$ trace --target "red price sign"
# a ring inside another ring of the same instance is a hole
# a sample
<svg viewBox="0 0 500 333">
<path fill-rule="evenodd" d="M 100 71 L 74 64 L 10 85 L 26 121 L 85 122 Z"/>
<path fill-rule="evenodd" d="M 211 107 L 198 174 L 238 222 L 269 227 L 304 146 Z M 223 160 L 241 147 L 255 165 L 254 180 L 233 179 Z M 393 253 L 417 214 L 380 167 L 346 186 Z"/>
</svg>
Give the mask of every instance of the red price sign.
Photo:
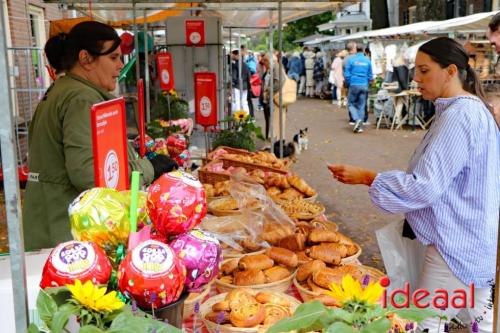
<svg viewBox="0 0 500 333">
<path fill-rule="evenodd" d="M 218 110 L 217 105 L 217 78 L 215 73 L 209 72 L 199 72 L 194 74 L 195 84 L 195 115 L 196 123 L 205 127 L 210 126 L 216 126 L 218 119 L 217 114 Z"/>
<path fill-rule="evenodd" d="M 186 46 L 205 46 L 205 24 L 204 20 L 186 20 L 185 22 Z"/>
<path fill-rule="evenodd" d="M 171 89 L 175 89 L 173 66 L 172 55 L 168 52 L 161 52 L 156 55 L 157 72 L 160 79 L 160 86 L 162 90 L 166 91 L 170 91 Z"/>
<path fill-rule="evenodd" d="M 93 105 L 91 109 L 91 117 L 92 137 L 94 161 L 94 178 L 96 187 L 103 187 L 114 188 L 118 190 L 125 190 L 129 188 L 126 127 L 125 118 L 125 105 L 123 97 L 116 99 Z"/>
</svg>

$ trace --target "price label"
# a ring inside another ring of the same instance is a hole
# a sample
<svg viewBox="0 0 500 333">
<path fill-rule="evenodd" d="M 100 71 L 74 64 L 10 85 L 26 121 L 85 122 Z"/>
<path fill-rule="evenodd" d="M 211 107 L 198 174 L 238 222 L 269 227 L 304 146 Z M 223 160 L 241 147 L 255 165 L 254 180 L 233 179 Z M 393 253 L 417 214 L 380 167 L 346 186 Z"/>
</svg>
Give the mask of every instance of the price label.
<svg viewBox="0 0 500 333">
<path fill-rule="evenodd" d="M 212 104 L 209 98 L 205 96 L 203 96 L 200 101 L 200 108 L 201 114 L 205 117 L 209 117 L 212 111 Z"/>
</svg>

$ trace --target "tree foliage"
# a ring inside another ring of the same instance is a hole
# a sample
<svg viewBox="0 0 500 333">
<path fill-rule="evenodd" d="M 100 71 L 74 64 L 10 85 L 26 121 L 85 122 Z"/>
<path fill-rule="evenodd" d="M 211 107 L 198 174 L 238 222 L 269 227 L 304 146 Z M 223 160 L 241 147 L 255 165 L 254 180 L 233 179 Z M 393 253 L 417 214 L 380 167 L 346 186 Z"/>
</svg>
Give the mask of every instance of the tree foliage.
<svg viewBox="0 0 500 333">
<path fill-rule="evenodd" d="M 286 24 L 282 31 L 282 40 L 283 50 L 286 52 L 300 48 L 301 47 L 297 44 L 293 41 L 318 33 L 317 25 L 326 23 L 334 19 L 334 12 L 326 12 L 324 13 L 308 17 Z M 269 49 L 268 40 L 269 32 L 266 31 L 259 34 L 251 40 L 250 48 L 259 51 L 266 51 Z M 275 29 L 273 39 L 273 47 L 278 50 L 279 40 L 278 31 Z M 328 34 L 328 32 L 321 32 L 324 34 Z"/>
</svg>

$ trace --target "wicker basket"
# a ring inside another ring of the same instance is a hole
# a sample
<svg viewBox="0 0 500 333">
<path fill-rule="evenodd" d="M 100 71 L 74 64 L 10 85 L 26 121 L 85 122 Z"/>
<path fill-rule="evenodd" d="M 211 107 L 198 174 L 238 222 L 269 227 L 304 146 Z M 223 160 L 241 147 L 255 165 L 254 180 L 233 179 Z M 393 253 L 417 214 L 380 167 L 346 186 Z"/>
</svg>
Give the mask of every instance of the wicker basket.
<svg viewBox="0 0 500 333">
<path fill-rule="evenodd" d="M 224 293 L 212 297 L 202 304 L 200 308 L 200 314 L 203 322 L 210 333 L 220 332 L 218 333 L 255 333 L 265 331 L 265 327 L 259 326 L 251 328 L 241 328 L 235 327 L 228 325 L 218 325 L 211 321 L 205 319 L 205 315 L 210 312 L 213 304 L 223 301 L 228 293 Z M 289 300 L 292 312 L 295 312 L 296 308 L 302 303 L 295 298 L 289 295 L 282 293 L 281 292 L 279 296 Z"/>
<path fill-rule="evenodd" d="M 226 200 L 234 200 L 231 196 L 223 198 L 220 198 L 216 200 L 212 200 L 208 205 L 208 211 L 212 214 L 216 216 L 224 216 L 239 215 L 243 212 L 239 209 L 222 209 L 218 208 L 223 201 Z M 259 204 L 257 203 L 256 202 L 255 207 L 253 206 L 252 205 L 251 209 L 259 209 Z"/>
<path fill-rule="evenodd" d="M 191 295 L 184 301 L 183 318 L 185 320 L 191 316 L 194 312 L 194 307 L 197 302 L 201 304 L 205 298 L 209 293 L 212 285 L 212 283 L 211 283 L 206 286 L 205 287 L 203 291 L 195 297 L 194 298 L 190 298 Z"/>
<path fill-rule="evenodd" d="M 302 199 L 309 202 L 316 202 L 316 200 L 318 196 L 317 192 L 316 194 L 310 197 L 306 197 Z"/>
<path fill-rule="evenodd" d="M 213 156 L 216 155 L 217 151 L 223 149 L 228 153 L 231 154 L 244 155 L 251 156 L 253 153 L 249 151 L 244 149 L 236 148 L 225 146 L 220 146 L 208 153 L 208 161 L 209 161 L 213 160 Z"/>
<path fill-rule="evenodd" d="M 281 169 L 260 165 L 260 164 L 244 162 L 228 158 L 221 156 L 219 160 L 223 162 L 223 165 L 225 169 L 226 169 L 232 166 L 233 167 L 241 167 L 245 168 L 248 172 L 258 169 L 265 171 L 277 173 L 282 174 L 286 174 L 288 173 L 288 169 L 292 163 L 288 162 L 287 163 L 287 168 L 285 169 Z"/>
<path fill-rule="evenodd" d="M 357 258 L 361 255 L 362 251 L 361 247 L 357 244 L 354 245 L 358 248 L 358 250 L 354 255 L 341 259 L 341 264 L 343 265 L 348 264 L 352 264 L 357 262 Z"/>
<path fill-rule="evenodd" d="M 223 282 L 218 279 L 215 280 L 215 286 L 217 290 L 221 293 L 228 292 L 234 289 L 241 288 L 248 288 L 257 291 L 265 291 L 280 292 L 284 292 L 290 288 L 292 281 L 296 273 L 296 269 L 290 276 L 284 279 L 270 283 L 256 285 L 242 286 L 227 283 Z M 230 259 L 222 261 L 222 265 L 223 264 Z"/>
<path fill-rule="evenodd" d="M 217 162 L 213 161 L 208 163 L 202 167 L 198 170 L 198 177 L 201 183 L 206 184 L 210 184 L 214 185 L 216 183 L 228 180 L 230 179 L 230 175 L 225 173 L 216 172 L 210 171 L 208 169 L 212 164 Z M 219 162 L 221 161 L 216 161 Z"/>
</svg>

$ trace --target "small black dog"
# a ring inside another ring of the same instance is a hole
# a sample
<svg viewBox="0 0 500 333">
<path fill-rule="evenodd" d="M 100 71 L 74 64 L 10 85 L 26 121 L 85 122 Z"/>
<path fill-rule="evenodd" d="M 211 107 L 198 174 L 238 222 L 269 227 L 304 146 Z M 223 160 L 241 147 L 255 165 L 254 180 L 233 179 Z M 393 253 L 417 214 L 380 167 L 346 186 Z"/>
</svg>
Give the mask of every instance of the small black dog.
<svg viewBox="0 0 500 333">
<path fill-rule="evenodd" d="M 285 140 L 282 140 L 283 146 L 283 158 L 294 158 L 295 156 L 296 150 L 295 146 L 293 142 L 286 143 Z M 278 157 L 280 157 L 280 141 L 275 141 L 273 149 L 273 153 Z"/>
</svg>

